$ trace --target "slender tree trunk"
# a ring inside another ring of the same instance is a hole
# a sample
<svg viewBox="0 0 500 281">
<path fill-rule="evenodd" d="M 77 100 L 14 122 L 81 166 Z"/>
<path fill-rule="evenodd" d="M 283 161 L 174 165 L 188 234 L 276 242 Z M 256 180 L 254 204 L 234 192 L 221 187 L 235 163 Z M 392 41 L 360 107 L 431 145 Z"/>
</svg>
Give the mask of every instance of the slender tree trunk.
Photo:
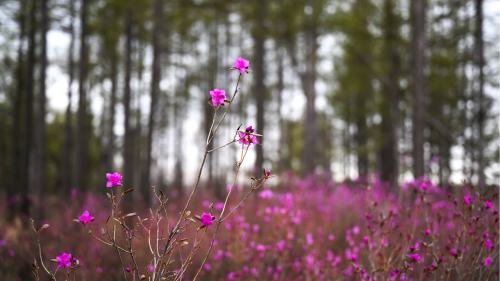
<svg viewBox="0 0 500 281">
<path fill-rule="evenodd" d="M 156 126 L 156 111 L 160 89 L 160 84 L 162 72 L 161 65 L 163 55 L 162 48 L 161 36 L 163 36 L 162 32 L 163 18 L 163 0 L 155 0 L 153 5 L 154 9 L 154 16 L 153 37 L 152 41 L 153 47 L 153 52 L 152 73 L 150 95 L 151 100 L 150 105 L 148 121 L 147 146 L 144 180 L 143 181 L 144 188 L 148 188 L 149 190 L 151 175 L 152 155 L 153 137 Z"/>
<path fill-rule="evenodd" d="M 254 54 L 253 61 L 253 68 L 254 88 L 256 111 L 256 131 L 259 133 L 264 135 L 265 118 L 265 110 L 266 90 L 264 82 L 265 74 L 264 60 L 265 58 L 265 36 L 264 23 L 266 11 L 266 0 L 260 0 L 255 3 L 255 24 L 253 32 L 252 32 L 254 44 L 253 49 Z M 260 138 L 260 144 L 256 146 L 256 160 L 254 166 L 254 171 L 256 178 L 262 174 L 264 159 L 264 138 Z"/>
<path fill-rule="evenodd" d="M 14 147 L 12 151 L 12 163 L 13 167 L 12 172 L 12 180 L 11 185 L 7 191 L 8 199 L 12 199 L 13 196 L 26 194 L 27 190 L 25 185 L 23 185 L 24 163 L 25 143 L 24 131 L 21 124 L 23 123 L 23 116 L 26 117 L 23 113 L 23 103 L 25 100 L 25 94 L 26 70 L 24 49 L 26 33 L 26 9 L 27 5 L 26 0 L 21 0 L 19 6 L 20 7 L 18 16 L 19 26 L 19 43 L 17 51 L 16 81 L 17 79 L 16 91 L 13 100 L 14 107 L 13 110 L 13 126 L 12 143 Z M 12 206 L 15 208 L 7 208 L 13 211 L 8 214 L 12 218 L 15 213 L 20 211 L 20 206 Z"/>
<path fill-rule="evenodd" d="M 286 138 L 286 131 L 284 127 L 284 123 L 282 110 L 283 106 L 284 82 L 284 77 L 283 56 L 281 53 L 281 48 L 277 48 L 279 53 L 278 56 L 277 79 L 276 89 L 277 103 L 278 123 L 280 134 L 280 145 L 278 149 L 279 157 L 279 167 L 282 168 L 286 167 L 285 162 L 285 144 L 287 143 Z"/>
<path fill-rule="evenodd" d="M 66 193 L 74 186 L 74 176 L 73 163 L 74 159 L 73 144 L 73 129 L 72 106 L 72 97 L 73 95 L 72 86 L 74 78 L 74 64 L 75 31 L 74 24 L 75 12 L 74 1 L 70 1 L 69 5 L 70 21 L 69 29 L 70 35 L 70 42 L 68 52 L 68 93 L 67 91 L 68 102 L 65 115 L 65 134 L 64 151 L 62 171 L 63 192 Z"/>
<path fill-rule="evenodd" d="M 75 159 L 76 177 L 75 183 L 81 190 L 85 190 L 88 188 L 89 166 L 89 156 L 90 124 L 89 115 L 87 111 L 88 102 L 86 84 L 87 80 L 88 62 L 88 48 L 87 44 L 88 28 L 87 24 L 88 10 L 88 6 L 89 0 L 82 0 L 80 10 L 80 47 L 79 70 L 79 96 L 78 105 L 77 126 L 76 149 L 77 154 Z"/>
<path fill-rule="evenodd" d="M 208 86 L 209 90 L 210 90 L 216 87 L 217 74 L 219 58 L 218 47 L 219 38 L 217 32 L 218 26 L 218 22 L 219 21 L 215 20 L 210 28 L 210 34 L 209 43 L 210 47 L 209 54 L 209 62 L 207 76 L 208 74 Z M 204 125 L 205 137 L 207 136 L 210 129 L 211 122 L 213 115 L 213 108 L 209 100 L 209 96 L 207 92 L 206 98 L 203 99 L 204 105 Z M 208 172 L 208 187 L 214 187 L 214 161 L 213 157 L 209 156 L 207 160 Z M 217 140 L 215 139 L 210 145 L 209 149 L 213 148 L 213 143 Z M 218 193 L 217 189 L 215 192 Z"/>
<path fill-rule="evenodd" d="M 184 172 L 183 165 L 183 156 L 182 152 L 183 136 L 183 110 L 183 100 L 182 94 L 178 94 L 175 99 L 174 110 L 174 114 L 175 124 L 174 128 L 176 137 L 175 138 L 175 151 L 174 156 L 175 160 L 174 173 L 174 184 L 178 197 L 181 197 L 183 194 Z"/>
<path fill-rule="evenodd" d="M 413 64 L 412 68 L 413 98 L 413 124 L 412 128 L 413 144 L 413 174 L 415 178 L 417 178 L 424 175 L 424 132 L 425 98 L 426 94 L 425 85 L 425 77 L 424 73 L 425 65 L 425 58 L 426 42 L 425 33 L 426 5 L 425 0 L 413 0 L 411 5 L 412 23 L 411 27 L 412 31 L 412 52 Z"/>
<path fill-rule="evenodd" d="M 356 114 L 356 130 L 355 139 L 357 151 L 357 160 L 358 176 L 361 180 L 366 181 L 368 174 L 368 166 L 367 143 L 367 125 L 366 121 L 364 101 L 358 100 L 356 106 L 359 110 Z M 355 95 L 360 96 L 360 93 Z"/>
<path fill-rule="evenodd" d="M 475 26 L 474 39 L 475 43 L 474 54 L 474 59 L 477 70 L 477 107 L 478 105 L 477 114 L 477 143 L 478 179 L 478 183 L 480 190 L 485 191 L 485 173 L 484 144 L 485 146 L 484 137 L 484 123 L 486 115 L 484 93 L 484 50 L 483 27 L 483 0 L 475 0 Z"/>
<path fill-rule="evenodd" d="M 125 69 L 124 92 L 123 104 L 124 108 L 124 154 L 123 158 L 124 162 L 124 183 L 131 185 L 134 181 L 133 173 L 134 175 L 133 142 L 133 135 L 131 123 L 131 85 L 132 63 L 132 11 L 128 7 L 125 26 Z"/>
<path fill-rule="evenodd" d="M 384 107 L 382 110 L 382 115 L 383 143 L 381 151 L 381 177 L 383 181 L 388 182 L 393 190 L 396 190 L 399 173 L 399 154 L 398 150 L 399 142 L 399 121 L 400 117 L 399 106 L 400 97 L 399 80 L 399 75 L 401 67 L 401 60 L 397 45 L 397 41 L 399 37 L 399 30 L 398 23 L 394 9 L 395 4 L 393 0 L 386 0 L 384 4 L 384 38 L 385 56 L 389 61 L 389 69 L 385 80 L 389 83 L 383 87 L 384 95 Z"/>
<path fill-rule="evenodd" d="M 302 86 L 306 98 L 305 115 L 303 126 L 304 138 L 304 144 L 302 154 L 302 163 L 304 164 L 303 173 L 308 174 L 313 173 L 315 169 L 317 152 L 316 142 L 317 134 L 317 123 L 315 103 L 316 97 L 315 87 L 316 77 L 316 69 L 318 44 L 317 39 L 318 35 L 317 30 L 317 26 L 314 17 L 310 16 L 306 23 L 305 42 L 306 46 L 305 71 L 302 75 Z M 313 11 L 313 15 L 320 11 Z"/>
<path fill-rule="evenodd" d="M 109 112 L 107 129 L 107 145 L 106 154 L 107 152 L 106 169 L 108 171 L 114 171 L 114 166 L 115 142 L 115 135 L 114 130 L 116 110 L 117 99 L 118 69 L 118 60 L 117 51 L 118 50 L 114 49 L 110 59 L 111 69 L 110 73 L 111 83 L 111 92 L 109 108 Z"/>
<path fill-rule="evenodd" d="M 41 19 L 40 23 L 41 39 L 40 64 L 39 91 L 37 106 L 37 112 L 35 134 L 35 141 L 36 143 L 35 148 L 33 184 L 34 194 L 36 200 L 39 204 L 40 194 L 44 191 L 45 175 L 46 141 L 46 82 L 47 60 L 47 34 L 49 27 L 49 21 L 48 0 L 41 0 Z M 41 216 L 41 210 L 38 210 L 37 215 Z"/>
<path fill-rule="evenodd" d="M 23 171 L 25 171 L 25 175 L 23 177 L 23 190 L 31 192 L 33 191 L 33 133 L 34 109 L 35 74 L 36 60 L 36 4 L 33 0 L 30 4 L 30 19 L 28 50 L 28 55 L 26 67 L 27 69 L 26 106 L 25 117 L 26 115 L 25 124 L 25 138 L 26 136 L 25 149 Z M 28 214 L 30 206 L 28 197 L 27 199 L 27 194 L 22 195 L 21 204 L 21 210 L 23 214 Z"/>
</svg>

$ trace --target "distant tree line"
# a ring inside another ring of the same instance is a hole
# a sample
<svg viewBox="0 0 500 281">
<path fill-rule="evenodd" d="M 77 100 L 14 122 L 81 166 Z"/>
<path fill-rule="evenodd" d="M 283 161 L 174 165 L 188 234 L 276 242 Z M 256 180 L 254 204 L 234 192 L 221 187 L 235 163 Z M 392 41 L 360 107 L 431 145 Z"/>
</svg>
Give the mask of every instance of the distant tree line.
<svg viewBox="0 0 500 281">
<path fill-rule="evenodd" d="M 292 170 L 304 175 L 319 171 L 338 172 L 334 165 L 343 167 L 345 176 L 357 175 L 362 179 L 375 174 L 394 188 L 404 173 L 418 177 L 432 174 L 446 187 L 452 172 L 451 159 L 459 158 L 462 163 L 461 172 L 484 190 L 486 183 L 485 169 L 492 163 L 499 162 L 498 113 L 486 89 L 498 88 L 498 64 L 489 63 L 494 43 L 485 40 L 483 0 L 348 0 L 211 1 L 113 0 L 5 0 L 0 2 L 0 57 L 0 184 L 17 212 L 30 213 L 29 193 L 37 203 L 45 193 L 66 193 L 73 188 L 89 190 L 99 186 L 106 171 L 121 170 L 127 183 L 137 189 L 136 199 L 149 201 L 151 186 L 171 186 L 170 191 L 182 195 L 185 178 L 185 124 L 194 104 L 201 109 L 202 124 L 196 129 L 207 135 L 212 110 L 207 101 L 209 89 L 230 85 L 230 76 L 226 70 L 236 56 L 242 55 L 250 59 L 252 74 L 246 82 L 251 86 L 235 110 L 244 115 L 252 107 L 257 133 L 277 135 L 277 139 L 267 138 L 256 149 L 254 171 L 261 171 L 266 164 L 276 171 Z M 66 111 L 56 111 L 48 108 L 49 68 L 56 68 L 65 74 L 68 90 L 64 98 L 68 100 Z M 219 195 L 224 191 L 224 176 L 231 166 L 219 158 L 209 158 L 206 185 Z M 68 39 L 64 56 L 49 56 L 49 34 L 52 30 L 64 33 Z M 300 92 L 304 101 L 302 119 L 290 118 L 291 95 Z M 225 124 L 228 134 L 239 124 Z M 321 100 L 326 100 L 326 106 L 317 106 Z M 321 50 L 325 46 L 333 46 L 331 50 Z M 460 155 L 451 155 L 458 148 Z"/>
</svg>

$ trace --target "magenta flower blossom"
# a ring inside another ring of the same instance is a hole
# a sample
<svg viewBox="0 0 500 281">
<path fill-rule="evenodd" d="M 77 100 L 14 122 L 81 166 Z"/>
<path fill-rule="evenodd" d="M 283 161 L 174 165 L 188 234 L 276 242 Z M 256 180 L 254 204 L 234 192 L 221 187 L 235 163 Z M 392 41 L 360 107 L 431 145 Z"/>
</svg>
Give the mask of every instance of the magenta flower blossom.
<svg viewBox="0 0 500 281">
<path fill-rule="evenodd" d="M 456 257 L 454 258 L 458 257 L 459 253 L 457 249 L 455 248 L 451 248 L 450 250 L 450 254 L 454 257 Z"/>
<path fill-rule="evenodd" d="M 470 195 L 467 195 L 463 197 L 463 200 L 464 204 L 468 206 L 471 205 L 472 201 L 472 199 Z"/>
<path fill-rule="evenodd" d="M 216 107 L 222 105 L 224 105 L 226 97 L 225 94 L 225 90 L 219 89 L 214 89 L 210 91 L 212 105 Z"/>
<path fill-rule="evenodd" d="M 358 260 L 358 258 L 356 254 L 351 254 L 350 256 L 350 260 L 353 262 L 357 262 Z"/>
<path fill-rule="evenodd" d="M 420 254 L 416 253 L 411 253 L 413 254 L 409 254 L 408 256 L 412 262 L 416 262 L 417 263 L 421 261 L 422 260 L 422 256 Z"/>
<path fill-rule="evenodd" d="M 57 260 L 58 267 L 63 268 L 67 268 L 71 266 L 72 264 L 72 254 L 64 252 L 62 253 L 56 257 L 56 262 Z"/>
<path fill-rule="evenodd" d="M 85 225 L 93 221 L 94 221 L 95 218 L 92 216 L 90 214 L 88 210 L 86 210 L 80 215 L 79 220 L 80 222 Z"/>
<path fill-rule="evenodd" d="M 209 213 L 205 213 L 205 212 L 200 216 L 200 220 L 203 225 L 204 226 L 208 227 L 208 226 L 212 225 L 216 217 Z"/>
<path fill-rule="evenodd" d="M 117 172 L 112 172 L 114 173 L 107 173 L 106 176 L 107 182 L 106 187 L 110 188 L 118 186 L 122 186 L 122 176 L 121 174 Z"/>
<path fill-rule="evenodd" d="M 489 257 L 486 257 L 483 261 L 483 265 L 486 266 L 490 266 L 492 263 L 492 258 L 488 256 Z"/>
<path fill-rule="evenodd" d="M 257 144 L 259 143 L 257 137 L 254 135 L 253 134 L 255 130 L 254 130 L 252 126 L 247 126 L 244 132 L 240 131 L 238 131 L 239 141 L 240 144 L 248 145 L 251 144 Z"/>
<path fill-rule="evenodd" d="M 485 242 L 485 245 L 486 249 L 491 250 L 493 249 L 493 244 L 491 240 L 489 239 L 488 238 Z"/>
<path fill-rule="evenodd" d="M 484 204 L 485 209 L 492 209 L 493 207 L 493 202 L 490 200 L 486 200 Z"/>
<path fill-rule="evenodd" d="M 264 177 L 265 179 L 269 179 L 271 176 L 272 175 L 271 170 L 267 169 L 264 169 Z"/>
<path fill-rule="evenodd" d="M 233 68 L 239 71 L 241 75 L 242 74 L 247 73 L 250 65 L 250 62 L 247 60 L 241 57 L 238 57 L 234 63 L 233 66 Z"/>
<path fill-rule="evenodd" d="M 272 191 L 267 189 L 259 193 L 259 197 L 263 199 L 269 199 L 273 198 L 274 195 Z"/>
<path fill-rule="evenodd" d="M 154 272 L 155 268 L 156 267 L 152 264 L 148 264 L 146 268 L 147 268 L 147 271 L 151 273 Z"/>
</svg>

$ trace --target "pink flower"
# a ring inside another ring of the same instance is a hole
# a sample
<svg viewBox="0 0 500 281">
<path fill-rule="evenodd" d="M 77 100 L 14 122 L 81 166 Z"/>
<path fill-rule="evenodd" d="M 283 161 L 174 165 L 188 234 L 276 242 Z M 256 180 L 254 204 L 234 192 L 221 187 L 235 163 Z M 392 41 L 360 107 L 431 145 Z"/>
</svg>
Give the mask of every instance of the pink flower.
<svg viewBox="0 0 500 281">
<path fill-rule="evenodd" d="M 79 220 L 80 222 L 85 225 L 93 221 L 94 221 L 95 218 L 92 216 L 90 214 L 88 210 L 86 210 L 80 215 Z"/>
<path fill-rule="evenodd" d="M 210 91 L 212 105 L 216 107 L 222 105 L 224 105 L 226 97 L 225 95 L 225 91 L 221 89 L 214 89 Z"/>
<path fill-rule="evenodd" d="M 208 263 L 206 263 L 203 265 L 203 269 L 206 271 L 211 271 L 212 269 L 211 265 Z"/>
<path fill-rule="evenodd" d="M 486 249 L 490 250 L 493 249 L 493 244 L 491 240 L 489 239 L 488 238 L 485 242 L 485 245 Z"/>
<path fill-rule="evenodd" d="M 106 174 L 107 182 L 106 187 L 110 188 L 123 185 L 122 184 L 122 176 L 121 174 L 117 172 L 112 172 L 114 173 L 108 173 Z"/>
<path fill-rule="evenodd" d="M 152 264 L 148 264 L 147 267 L 147 271 L 151 273 L 154 272 L 155 268 L 156 267 Z"/>
<path fill-rule="evenodd" d="M 267 169 L 264 169 L 264 177 L 265 179 L 269 179 L 270 178 L 272 174 L 271 175 L 271 170 Z"/>
<path fill-rule="evenodd" d="M 56 260 L 58 264 L 58 267 L 63 268 L 67 268 L 71 266 L 72 264 L 72 254 L 64 252 L 62 253 L 56 257 Z"/>
<path fill-rule="evenodd" d="M 408 256 L 412 262 L 417 262 L 417 263 L 421 261 L 422 260 L 422 256 L 420 254 L 416 253 L 411 253 L 413 254 L 409 254 Z"/>
<path fill-rule="evenodd" d="M 350 257 L 350 260 L 353 262 L 357 262 L 358 260 L 358 258 L 356 254 L 352 254 Z"/>
<path fill-rule="evenodd" d="M 213 224 L 215 218 L 216 217 L 209 213 L 207 213 L 203 212 L 200 218 L 202 224 L 207 227 Z"/>
<path fill-rule="evenodd" d="M 472 200 L 471 196 L 467 195 L 463 197 L 463 200 L 464 204 L 468 206 L 471 205 L 472 201 Z"/>
<path fill-rule="evenodd" d="M 424 233 L 426 236 L 430 236 L 431 234 L 431 230 L 430 229 L 426 229 Z"/>
<path fill-rule="evenodd" d="M 484 204 L 485 208 L 486 209 L 492 209 L 493 207 L 493 202 L 491 200 L 487 200 L 487 202 L 486 200 Z"/>
<path fill-rule="evenodd" d="M 454 258 L 458 257 L 459 252 L 458 251 L 456 248 L 451 248 L 450 250 L 450 254 L 454 257 L 456 257 Z"/>
<path fill-rule="evenodd" d="M 259 143 L 257 137 L 254 135 L 253 134 L 255 130 L 254 130 L 252 126 L 247 126 L 244 132 L 240 131 L 238 131 L 239 141 L 240 144 L 248 145 L 251 144 L 257 144 Z"/>
<path fill-rule="evenodd" d="M 276 247 L 278 251 L 283 251 L 285 249 L 286 245 L 286 241 L 282 240 L 281 240 L 276 243 Z"/>
<path fill-rule="evenodd" d="M 483 261 L 483 265 L 486 266 L 490 266 L 492 263 L 492 258 L 490 257 L 486 257 Z"/>
<path fill-rule="evenodd" d="M 273 198 L 273 194 L 274 195 L 272 191 L 267 189 L 259 193 L 259 197 L 263 199 L 269 199 Z"/>
<path fill-rule="evenodd" d="M 233 66 L 233 68 L 238 70 L 240 73 L 241 74 L 247 73 L 250 65 L 250 62 L 247 60 L 241 57 L 238 57 L 234 63 Z"/>
</svg>

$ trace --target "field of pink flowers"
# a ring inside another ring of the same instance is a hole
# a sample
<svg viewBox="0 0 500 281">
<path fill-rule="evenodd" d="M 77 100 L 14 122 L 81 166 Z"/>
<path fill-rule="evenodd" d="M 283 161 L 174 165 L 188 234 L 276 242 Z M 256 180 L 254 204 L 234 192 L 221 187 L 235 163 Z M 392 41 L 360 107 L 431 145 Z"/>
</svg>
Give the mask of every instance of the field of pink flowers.
<svg viewBox="0 0 500 281">
<path fill-rule="evenodd" d="M 466 186 L 456 187 L 453 194 L 423 179 L 405 183 L 397 197 L 375 181 L 366 183 L 338 183 L 321 176 L 302 178 L 288 174 L 280 176 L 280 184 L 272 188 L 266 187 L 251 195 L 238 210 L 222 223 L 212 250 L 197 280 L 499 280 L 498 236 L 498 188 L 482 197 Z M 155 241 L 148 243 L 148 228 L 163 238 L 176 220 L 184 199 L 171 198 L 164 210 L 168 217 L 151 229 L 146 218 L 152 218 L 153 213 L 147 210 L 136 213 L 144 225 L 131 223 L 135 262 L 128 256 L 122 255 L 122 263 L 114 250 L 94 238 L 104 236 L 104 226 L 110 214 L 110 201 L 105 195 L 81 194 L 75 191 L 67 199 L 49 198 L 45 203 L 45 220 L 35 222 L 36 227 L 49 224 L 39 233 L 43 257 L 50 268 L 58 268 L 58 261 L 49 261 L 64 252 L 72 253 L 71 270 L 61 268 L 57 274 L 59 280 L 135 280 L 134 263 L 144 280 L 152 280 L 153 262 L 151 252 L 155 252 Z M 39 256 L 34 233 L 21 218 L 8 223 L 5 217 L 0 217 L 0 280 L 32 280 L 32 263 Z M 193 227 L 186 230 L 176 242 L 180 245 L 172 255 L 169 267 L 171 279 L 191 280 L 198 268 L 216 227 L 202 220 L 192 219 Z M 197 199 L 191 207 L 194 218 L 205 212 L 218 216 L 224 203 L 215 200 Z M 95 218 L 84 225 L 78 218 L 85 209 Z M 118 237 L 116 241 L 126 246 L 127 237 Z M 197 240 L 199 246 L 193 257 L 189 256 Z M 48 280 L 43 271 L 39 271 L 39 280 Z M 183 271 L 182 278 L 178 278 L 183 264 L 189 264 Z M 243 197 L 244 191 L 233 197 Z M 206 193 L 199 198 L 210 198 Z M 165 241 L 159 239 L 160 248 Z"/>
</svg>

